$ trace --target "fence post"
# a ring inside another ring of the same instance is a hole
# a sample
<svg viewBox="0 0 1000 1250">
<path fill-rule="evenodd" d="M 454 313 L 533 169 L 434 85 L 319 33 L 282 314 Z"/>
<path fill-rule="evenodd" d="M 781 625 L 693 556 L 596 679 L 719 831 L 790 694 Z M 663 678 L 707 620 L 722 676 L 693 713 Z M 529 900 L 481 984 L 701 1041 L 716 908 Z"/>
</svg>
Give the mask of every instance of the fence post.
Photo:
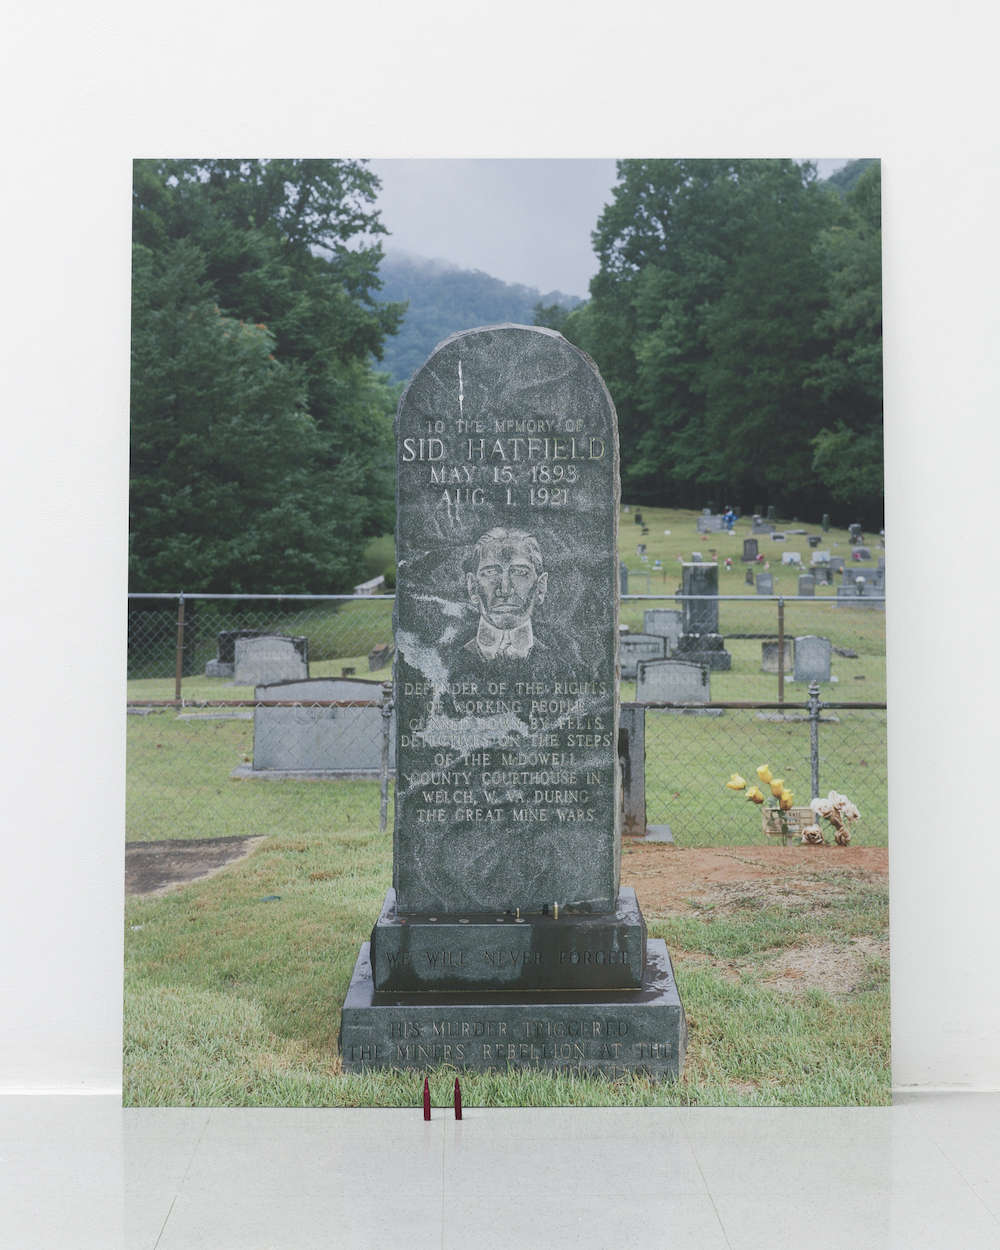
<svg viewBox="0 0 1000 1250">
<path fill-rule="evenodd" d="M 175 679 L 175 690 L 174 697 L 176 701 L 181 701 L 181 688 L 183 669 L 184 632 L 185 610 L 184 593 L 180 593 L 178 600 L 177 635 L 176 648 Z"/>
<path fill-rule="evenodd" d="M 382 687 L 383 702 L 381 711 L 382 715 L 382 742 L 380 776 L 380 831 L 385 832 L 387 828 L 389 753 L 389 740 L 392 710 L 393 710 L 392 687 L 391 683 L 385 683 Z"/>
<path fill-rule="evenodd" d="M 784 653 L 785 649 L 784 626 L 784 602 L 783 597 L 779 595 L 778 602 L 778 653 L 777 657 L 778 677 L 778 703 L 784 703 Z"/>
<path fill-rule="evenodd" d="M 809 687 L 808 707 L 810 727 L 811 753 L 811 790 L 813 799 L 819 798 L 819 727 L 821 703 L 819 697 L 820 691 L 818 682 L 812 681 Z"/>
</svg>

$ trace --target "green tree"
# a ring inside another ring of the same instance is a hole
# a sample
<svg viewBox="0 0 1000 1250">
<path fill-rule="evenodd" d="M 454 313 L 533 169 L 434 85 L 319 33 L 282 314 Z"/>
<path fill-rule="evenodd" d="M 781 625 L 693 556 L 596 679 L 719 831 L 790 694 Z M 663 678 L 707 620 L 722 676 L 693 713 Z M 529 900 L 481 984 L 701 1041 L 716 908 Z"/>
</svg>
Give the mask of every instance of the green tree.
<svg viewBox="0 0 1000 1250">
<path fill-rule="evenodd" d="M 878 521 L 882 516 L 883 472 L 882 413 L 883 409 L 881 265 L 881 190 L 879 162 L 868 164 L 845 197 L 846 214 L 840 222 L 820 234 L 815 250 L 825 272 L 828 303 L 817 322 L 817 332 L 826 339 L 827 350 L 814 365 L 806 384 L 818 392 L 832 419 L 813 439 L 813 469 L 836 503 L 856 510 L 858 519 Z"/>
<path fill-rule="evenodd" d="M 593 236 L 601 270 L 591 283 L 591 304 L 568 317 L 565 334 L 597 360 L 619 410 L 624 492 L 636 501 L 701 506 L 709 497 L 750 507 L 755 501 L 774 502 L 789 512 L 818 514 L 833 497 L 817 472 L 815 439 L 839 417 L 831 388 L 820 384 L 823 358 L 833 353 L 845 329 L 825 320 L 831 301 L 832 262 L 818 242 L 857 211 L 819 180 L 812 167 L 785 160 L 632 160 L 619 162 L 619 182 Z"/>
<path fill-rule="evenodd" d="M 370 367 L 402 316 L 403 305 L 378 303 L 380 246 L 370 240 L 385 231 L 371 207 L 378 183 L 361 163 L 346 161 L 137 161 L 133 221 L 136 246 L 132 417 L 133 423 L 132 586 L 138 590 L 171 589 L 229 591 L 340 591 L 360 576 L 365 538 L 392 528 L 394 507 L 391 419 L 397 394 Z"/>
</svg>

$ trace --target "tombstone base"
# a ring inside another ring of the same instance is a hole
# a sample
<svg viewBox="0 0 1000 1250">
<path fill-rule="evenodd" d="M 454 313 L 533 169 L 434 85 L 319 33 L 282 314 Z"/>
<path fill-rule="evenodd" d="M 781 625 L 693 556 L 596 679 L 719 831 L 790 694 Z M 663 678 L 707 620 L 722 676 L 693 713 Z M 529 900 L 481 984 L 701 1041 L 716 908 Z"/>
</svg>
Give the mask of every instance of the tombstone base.
<svg viewBox="0 0 1000 1250">
<path fill-rule="evenodd" d="M 340 1044 L 344 1071 L 355 1073 L 377 1069 L 427 1070 L 444 1064 L 462 1071 L 535 1070 L 614 1080 L 633 1072 L 657 1080 L 678 1080 L 686 1050 L 687 1027 L 665 941 L 651 938 L 647 946 L 643 988 L 631 991 L 549 991 L 538 993 L 379 993 L 374 988 L 368 943 L 363 944 L 342 1011 Z"/>
<path fill-rule="evenodd" d="M 294 781 L 317 781 L 380 780 L 380 770 L 370 769 L 324 769 L 320 770 L 298 769 L 254 769 L 251 764 L 242 764 L 235 767 L 230 774 L 230 778 L 238 780 Z M 390 780 L 395 780 L 395 769 L 389 769 L 388 776 Z"/>
<path fill-rule="evenodd" d="M 377 992 L 423 993 L 449 991 L 467 992 L 637 990 L 642 986 L 646 928 L 633 888 L 622 887 L 615 913 L 561 913 L 560 918 L 535 912 L 520 917 L 504 914 L 404 915 L 397 914 L 395 890 L 389 890 L 371 936 L 370 955 Z"/>
<path fill-rule="evenodd" d="M 732 666 L 732 655 L 725 650 L 723 634 L 683 634 L 671 654 L 671 659 L 681 660 L 690 663 L 703 665 L 713 671 L 730 671 Z"/>
<path fill-rule="evenodd" d="M 206 662 L 205 677 L 225 677 L 232 678 L 234 675 L 234 664 L 221 661 L 217 659 L 213 659 Z"/>
</svg>

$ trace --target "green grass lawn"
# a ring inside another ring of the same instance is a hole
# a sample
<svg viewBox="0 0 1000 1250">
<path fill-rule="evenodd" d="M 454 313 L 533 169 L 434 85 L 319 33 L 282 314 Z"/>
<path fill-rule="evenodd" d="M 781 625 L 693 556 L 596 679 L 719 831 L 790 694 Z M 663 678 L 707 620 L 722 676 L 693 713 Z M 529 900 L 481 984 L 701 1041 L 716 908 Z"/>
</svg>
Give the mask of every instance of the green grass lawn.
<svg viewBox="0 0 1000 1250">
<path fill-rule="evenodd" d="M 253 855 L 212 879 L 156 897 L 126 900 L 126 1020 L 124 1105 L 132 1106 L 419 1106 L 423 1074 L 342 1075 L 336 1048 L 340 1009 L 361 942 L 366 940 L 391 877 L 391 836 L 367 830 L 333 832 L 298 807 Z M 726 912 L 693 907 L 690 915 L 650 917 L 650 934 L 667 939 L 689 1021 L 690 1043 L 682 1082 L 660 1086 L 636 1077 L 612 1083 L 527 1072 L 462 1076 L 463 1094 L 467 1105 L 880 1105 L 889 1102 L 887 961 L 876 956 L 866 960 L 865 979 L 849 994 L 785 994 L 766 983 L 777 958 L 819 941 L 840 950 L 861 939 L 883 940 L 887 921 L 885 889 L 844 873 L 812 873 L 828 886 L 820 907 L 764 905 L 756 898 L 737 899 Z M 431 1075 L 436 1102 L 447 1102 L 454 1073 L 443 1069 Z"/>
<path fill-rule="evenodd" d="M 391 878 L 391 834 L 378 834 L 378 782 L 267 782 L 234 780 L 232 770 L 253 756 L 251 720 L 181 721 L 172 709 L 128 720 L 127 838 L 141 840 L 263 834 L 267 839 L 251 857 L 209 880 L 162 896 L 127 900 L 125 1105 L 418 1105 L 423 1078 L 414 1074 L 343 1075 L 336 1050 L 340 1008 L 360 945 L 367 937 Z M 468 1105 L 868 1105 L 888 1103 L 888 975 L 885 957 L 871 955 L 864 982 L 848 994 L 780 992 L 771 976 L 781 957 L 821 941 L 829 951 L 886 937 L 886 900 L 883 886 L 829 875 L 825 905 L 807 909 L 749 898 L 723 910 L 692 909 L 690 915 L 649 915 L 650 935 L 667 939 L 691 1027 L 687 1064 L 680 1084 L 657 1086 L 639 1078 L 610 1083 L 526 1072 L 462 1076 Z M 647 713 L 647 814 L 651 823 L 670 823 L 679 846 L 764 845 L 758 812 L 723 786 L 732 771 L 749 777 L 765 761 L 806 802 L 809 794 L 809 726 L 761 720 L 751 711 L 728 711 L 716 719 L 651 712 Z M 345 666 L 370 679 L 366 656 L 373 644 L 391 641 L 391 599 L 377 597 L 364 602 L 244 615 L 199 606 L 193 674 L 183 679 L 186 700 L 253 698 L 253 690 L 197 675 L 215 652 L 215 632 L 241 623 L 310 636 L 311 676 L 337 676 Z M 887 841 L 885 712 L 842 712 L 820 728 L 821 793 L 833 787 L 850 795 L 863 812 L 854 843 L 883 846 Z M 786 605 L 785 634 L 819 633 L 859 658 L 833 657 L 834 682 L 822 689 L 829 701 L 885 701 L 885 615 L 832 608 L 833 587 L 811 603 Z M 651 593 L 673 594 L 680 583 L 676 556 L 714 547 L 721 561 L 731 552 L 735 571 L 720 570 L 720 592 L 746 594 L 740 557 L 748 520 L 730 535 L 697 536 L 694 512 L 644 508 L 648 536 L 623 515 L 621 550 L 630 569 L 637 569 L 636 541 L 664 563 L 667 576 L 651 576 Z M 731 635 L 777 633 L 776 599 L 719 605 L 733 671 L 712 674 L 712 699 L 771 701 L 777 697 L 777 675 L 761 673 L 761 641 Z M 171 613 L 149 632 L 151 664 L 127 683 L 131 700 L 173 698 Z M 798 570 L 780 568 L 780 550 L 798 550 L 808 565 L 805 537 L 775 547 L 775 592 L 795 595 Z M 430 1077 L 436 1103 L 448 1102 L 453 1073 L 441 1070 Z M 820 544 L 835 554 L 850 554 L 846 531 L 832 531 Z M 623 602 L 622 621 L 641 632 L 643 603 Z M 786 700 L 804 701 L 806 691 L 786 683 Z M 634 683 L 622 683 L 622 699 L 634 700 Z M 383 543 L 377 558 L 392 558 L 391 543 Z M 645 591 L 645 578 L 633 577 L 630 589 Z"/>
</svg>

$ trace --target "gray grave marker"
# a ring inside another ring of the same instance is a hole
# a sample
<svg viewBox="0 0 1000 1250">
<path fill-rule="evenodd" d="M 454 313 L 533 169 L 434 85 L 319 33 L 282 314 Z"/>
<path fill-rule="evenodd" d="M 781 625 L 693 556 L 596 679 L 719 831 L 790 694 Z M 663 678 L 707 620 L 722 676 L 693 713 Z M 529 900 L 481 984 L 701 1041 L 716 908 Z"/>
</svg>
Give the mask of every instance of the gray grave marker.
<svg viewBox="0 0 1000 1250">
<path fill-rule="evenodd" d="M 773 575 L 769 572 L 762 572 L 757 574 L 756 579 L 756 593 L 759 595 L 773 595 Z"/>
<path fill-rule="evenodd" d="M 362 679 L 318 678 L 256 686 L 254 698 L 261 700 L 301 701 L 304 707 L 255 707 L 253 765 L 237 767 L 234 776 L 270 779 L 301 777 L 308 779 L 374 778 L 380 775 L 382 750 L 382 706 L 354 707 L 315 707 L 308 704 L 321 700 L 382 702 L 382 682 Z M 390 734 L 389 768 L 395 769 L 395 734 Z"/>
<path fill-rule="evenodd" d="M 718 563 L 693 562 L 682 565 L 682 587 L 684 596 L 714 596 L 710 598 L 692 598 L 683 600 L 683 633 L 673 653 L 679 659 L 698 664 L 703 664 L 713 671 L 729 671 L 733 657 L 725 650 L 723 637 L 719 631 L 718 582 Z"/>
<path fill-rule="evenodd" d="M 811 573 L 804 573 L 798 576 L 798 596 L 815 596 L 816 579 Z"/>
<path fill-rule="evenodd" d="M 831 644 L 829 639 L 816 636 L 796 636 L 794 642 L 794 650 L 793 681 L 798 682 L 829 682 L 831 674 Z"/>
<path fill-rule="evenodd" d="M 779 644 L 775 641 L 762 642 L 762 669 L 763 673 L 776 674 L 779 670 Z M 791 638 L 786 638 L 784 643 L 783 666 L 784 673 L 790 673 L 792 669 L 793 644 Z"/>
<path fill-rule="evenodd" d="M 666 638 L 662 636 L 653 636 L 629 633 L 620 637 L 620 658 L 622 679 L 634 680 L 636 676 L 636 666 L 638 661 L 665 658 L 666 652 Z"/>
<path fill-rule="evenodd" d="M 685 702 L 698 703 L 711 701 L 710 672 L 706 666 L 672 659 L 640 661 L 638 665 L 636 702 Z"/>
<path fill-rule="evenodd" d="M 243 637 L 235 639 L 234 652 L 234 684 L 239 685 L 264 685 L 283 681 L 308 679 L 309 673 L 305 650 L 306 639 L 279 635 L 263 635 L 256 637 Z"/>
<path fill-rule="evenodd" d="M 681 636 L 683 629 L 683 614 L 679 609 L 645 609 L 644 616 L 644 633 L 649 636 L 657 636 L 666 639 L 666 650 L 667 656 L 675 648 Z"/>
<path fill-rule="evenodd" d="M 397 414 L 397 555 L 395 696 L 398 718 L 393 887 L 357 964 L 342 1014 L 343 1062 L 349 1072 L 372 1067 L 561 1068 L 604 1077 L 637 1069 L 656 1077 L 679 1075 L 685 1040 L 683 1014 L 663 942 L 649 941 L 633 890 L 619 889 L 617 432 L 611 400 L 591 361 L 551 330 L 505 325 L 464 332 L 447 339 L 410 381 Z M 576 1040 L 572 1021 L 599 1020 Z"/>
<path fill-rule="evenodd" d="M 742 560 L 746 563 L 751 563 L 756 561 L 759 551 L 759 545 L 756 538 L 751 537 L 743 540 L 743 551 Z"/>
</svg>

